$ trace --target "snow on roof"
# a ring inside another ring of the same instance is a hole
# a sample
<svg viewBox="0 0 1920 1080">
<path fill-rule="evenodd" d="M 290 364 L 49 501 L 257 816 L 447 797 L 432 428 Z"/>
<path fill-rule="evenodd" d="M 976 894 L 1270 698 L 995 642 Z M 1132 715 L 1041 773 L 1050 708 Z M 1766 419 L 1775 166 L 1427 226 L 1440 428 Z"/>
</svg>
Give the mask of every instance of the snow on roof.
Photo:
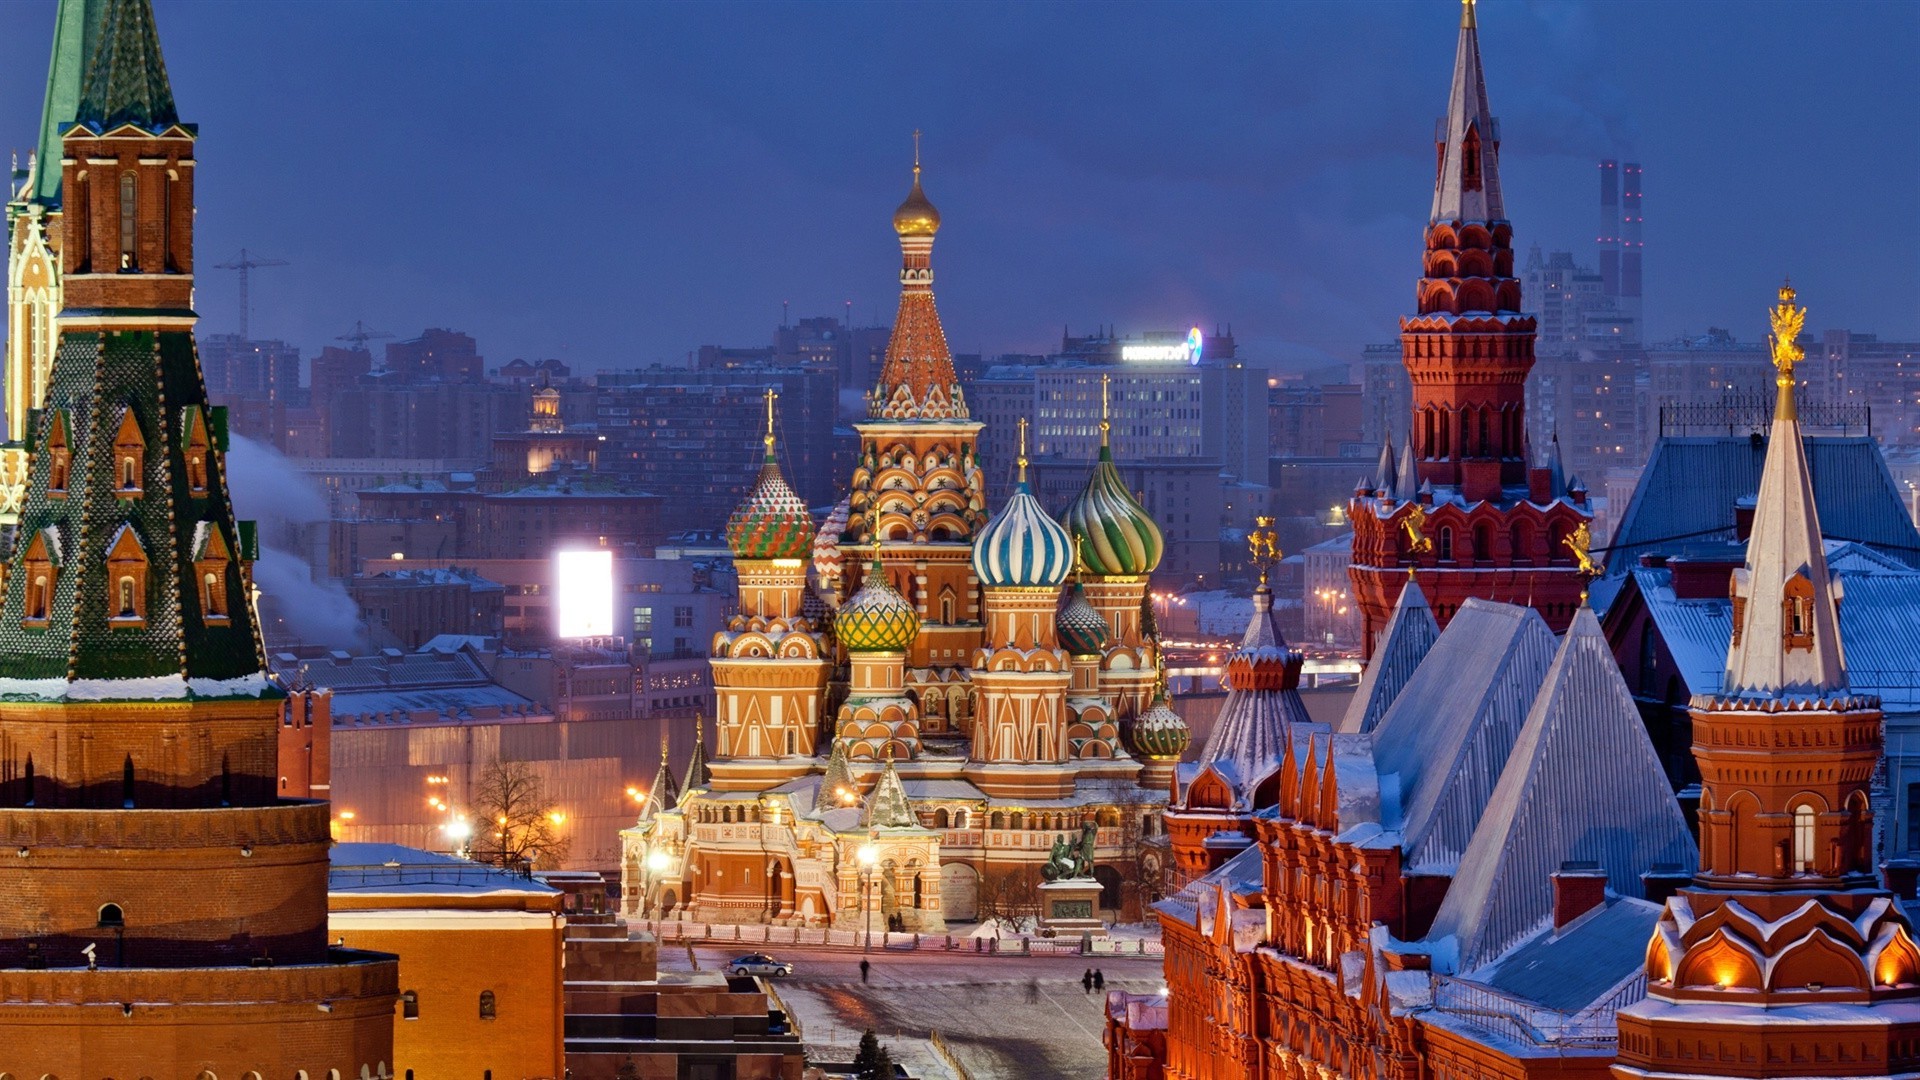
<svg viewBox="0 0 1920 1080">
<path fill-rule="evenodd" d="M 559 891 L 524 875 L 445 854 L 386 843 L 337 843 L 330 848 L 329 893 L 400 894 L 443 894 L 470 895 L 503 892 L 549 894 Z"/>
<path fill-rule="evenodd" d="M 1549 931 L 1534 935 L 1485 968 L 1470 973 L 1466 978 L 1563 1013 L 1575 1013 L 1595 1003 L 1644 969 L 1646 951 L 1662 909 L 1659 905 L 1636 898 L 1616 898 L 1556 932 Z"/>
<path fill-rule="evenodd" d="M 1403 587 L 1390 619 L 1379 635 L 1373 657 L 1366 667 L 1357 691 L 1336 729 L 1354 735 L 1373 731 L 1439 636 L 1439 628 L 1422 591 L 1415 580 L 1409 580 Z"/>
<path fill-rule="evenodd" d="M 1428 941 L 1452 940 L 1451 947 L 1435 950 L 1437 968 L 1445 957 L 1458 957 L 1451 970 L 1469 970 L 1491 961 L 1553 919 L 1553 875 L 1567 861 L 1594 861 L 1607 875 L 1609 888 L 1623 896 L 1640 890 L 1639 873 L 1656 864 L 1669 864 L 1691 874 L 1698 854 L 1641 718 L 1592 610 L 1583 607 L 1576 615 L 1529 710 L 1429 932 Z"/>
<path fill-rule="evenodd" d="M 1254 595 L 1254 609 L 1241 645 L 1228 660 L 1230 671 L 1237 660 L 1254 664 L 1255 668 L 1289 666 L 1292 672 L 1283 688 L 1268 678 L 1255 679 L 1252 687 L 1231 686 L 1198 762 L 1204 765 L 1231 762 L 1234 771 L 1218 770 L 1234 789 L 1236 802 L 1245 802 L 1257 784 L 1284 759 L 1288 727 L 1312 722 L 1297 691 L 1298 655 L 1288 648 L 1271 611 L 1271 593 L 1262 585 Z"/>
<path fill-rule="evenodd" d="M 1450 872 L 1466 848 L 1555 653 L 1556 641 L 1542 618 L 1532 609 L 1468 598 L 1455 615 L 1375 729 L 1375 756 L 1384 787 L 1388 775 L 1395 777 L 1403 817 L 1404 861 L 1410 872 Z"/>
</svg>

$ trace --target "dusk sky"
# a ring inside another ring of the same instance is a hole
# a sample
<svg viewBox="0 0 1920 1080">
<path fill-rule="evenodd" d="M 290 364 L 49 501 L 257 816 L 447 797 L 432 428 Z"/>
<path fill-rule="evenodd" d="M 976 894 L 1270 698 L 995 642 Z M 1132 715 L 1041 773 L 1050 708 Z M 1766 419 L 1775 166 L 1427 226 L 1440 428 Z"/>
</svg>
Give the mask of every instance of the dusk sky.
<svg viewBox="0 0 1920 1080">
<path fill-rule="evenodd" d="M 358 319 L 405 337 L 437 325 L 474 333 L 490 364 L 555 355 L 583 369 L 681 361 L 698 344 L 765 344 L 782 312 L 892 317 L 899 257 L 888 219 L 908 188 L 914 128 L 923 128 L 927 191 L 945 219 L 933 256 L 941 311 L 956 352 L 1046 351 L 1061 332 L 1232 324 L 1247 357 L 1354 360 L 1362 343 L 1391 340 L 1410 305 L 1459 13 L 1449 0 L 1331 4 L 723 4 L 317 3 L 154 0 L 181 117 L 200 124 L 197 304 L 204 334 L 236 329 L 235 275 L 210 269 L 243 246 L 293 265 L 256 272 L 253 331 L 315 351 Z M 1593 266 L 1599 158 L 1616 155 L 1645 165 L 1646 312 L 1654 339 L 1722 326 L 1757 340 L 1774 287 L 1789 273 L 1810 311 L 1809 324 L 1920 338 L 1920 98 L 1910 66 L 1920 51 L 1920 3 L 1485 2 L 1479 16 L 1490 100 L 1502 123 L 1504 189 L 1519 248 L 1569 249 Z M 24 157 L 35 136 L 54 15 L 52 0 L 0 4 L 0 133 Z"/>
</svg>

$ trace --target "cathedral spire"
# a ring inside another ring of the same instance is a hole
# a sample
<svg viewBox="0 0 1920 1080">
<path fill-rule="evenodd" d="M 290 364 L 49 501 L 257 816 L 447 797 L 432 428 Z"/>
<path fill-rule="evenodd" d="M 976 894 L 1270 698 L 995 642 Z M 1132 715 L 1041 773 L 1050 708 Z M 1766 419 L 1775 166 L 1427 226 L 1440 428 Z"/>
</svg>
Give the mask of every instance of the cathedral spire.
<svg viewBox="0 0 1920 1080">
<path fill-rule="evenodd" d="M 88 62 L 100 35 L 107 0 L 60 0 L 33 172 L 31 189 L 26 195 L 33 201 L 45 205 L 59 203 L 62 174 L 61 129 L 75 119 Z"/>
<path fill-rule="evenodd" d="M 1794 396 L 1795 366 L 1805 355 L 1797 341 L 1805 322 L 1805 308 L 1794 306 L 1795 293 L 1790 285 L 1781 287 L 1778 305 L 1771 309 L 1772 350 L 1778 397 L 1744 566 L 1734 573 L 1735 631 L 1727 662 L 1725 693 L 1733 697 L 1796 697 L 1821 699 L 1849 692 L 1837 614 L 1842 587 L 1829 573 Z"/>
<path fill-rule="evenodd" d="M 916 130 L 913 182 L 909 195 L 894 214 L 893 223 L 903 249 L 902 293 L 881 376 L 869 399 L 869 418 L 877 420 L 967 420 L 968 413 L 933 297 L 930 251 L 941 222 L 940 214 L 923 192 L 919 159 L 919 134 Z"/>
<path fill-rule="evenodd" d="M 1434 222 L 1472 221 L 1489 222 L 1506 220 L 1497 170 L 1500 135 L 1497 122 L 1489 109 L 1477 36 L 1477 19 L 1473 0 L 1464 0 L 1454 70 L 1447 113 L 1436 132 L 1438 171 L 1430 220 Z"/>
<path fill-rule="evenodd" d="M 156 133 L 179 122 L 156 30 L 150 0 L 106 0 L 106 10 L 98 41 L 94 43 L 76 112 L 76 120 L 102 131 L 128 123 Z"/>
</svg>

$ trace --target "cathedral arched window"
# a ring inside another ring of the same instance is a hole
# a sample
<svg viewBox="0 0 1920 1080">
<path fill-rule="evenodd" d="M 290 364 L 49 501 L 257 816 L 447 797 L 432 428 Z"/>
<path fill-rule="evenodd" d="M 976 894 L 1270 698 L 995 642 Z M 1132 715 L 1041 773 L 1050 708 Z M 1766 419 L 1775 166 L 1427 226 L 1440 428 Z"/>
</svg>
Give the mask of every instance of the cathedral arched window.
<svg viewBox="0 0 1920 1080">
<path fill-rule="evenodd" d="M 137 178 L 131 170 L 120 175 L 120 256 L 119 267 L 122 271 L 137 270 L 137 253 L 136 246 L 137 234 L 136 221 Z"/>
<path fill-rule="evenodd" d="M 1454 537 L 1452 528 L 1448 526 L 1440 529 L 1438 533 L 1438 559 L 1443 562 L 1451 562 L 1454 558 Z"/>
<path fill-rule="evenodd" d="M 1813 872 L 1816 829 L 1816 812 L 1810 805 L 1802 804 L 1793 810 L 1793 831 L 1792 844 L 1793 868 L 1796 873 Z"/>
</svg>

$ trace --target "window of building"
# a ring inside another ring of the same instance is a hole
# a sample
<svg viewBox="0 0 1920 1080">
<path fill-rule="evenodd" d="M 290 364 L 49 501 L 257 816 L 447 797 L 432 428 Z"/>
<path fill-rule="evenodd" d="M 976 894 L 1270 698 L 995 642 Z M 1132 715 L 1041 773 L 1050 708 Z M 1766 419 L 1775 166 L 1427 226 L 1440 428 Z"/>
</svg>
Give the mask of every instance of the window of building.
<svg viewBox="0 0 1920 1080">
<path fill-rule="evenodd" d="M 133 408 L 125 408 L 122 413 L 113 448 L 115 485 L 122 496 L 140 495 L 143 487 L 145 438 Z"/>
<path fill-rule="evenodd" d="M 479 997 L 479 1017 L 483 1020 L 491 1020 L 496 1019 L 496 998 L 494 992 L 490 990 L 484 990 Z"/>
<path fill-rule="evenodd" d="M 120 270 L 131 270 L 136 268 L 136 209 L 137 181 L 134 172 L 122 172 L 120 179 Z"/>
<path fill-rule="evenodd" d="M 1813 808 L 1803 804 L 1793 811 L 1793 860 L 1795 873 L 1806 873 L 1813 871 L 1814 861 L 1815 829 L 1816 814 Z"/>
<path fill-rule="evenodd" d="M 693 624 L 693 608 L 689 606 L 675 606 L 674 611 L 674 627 L 679 628 L 691 628 Z"/>
<path fill-rule="evenodd" d="M 97 925 L 101 928 L 121 928 L 125 926 L 124 912 L 120 905 L 113 903 L 108 903 L 99 908 Z"/>
<path fill-rule="evenodd" d="M 114 626 L 139 626 L 144 622 L 148 565 L 146 552 L 130 525 L 123 525 L 115 536 L 107 555 L 108 580 L 112 582 L 109 603 L 109 621 Z"/>
<path fill-rule="evenodd" d="M 401 1003 L 403 1019 L 408 1020 L 417 1020 L 419 1016 L 419 1006 L 417 992 L 407 989 L 401 996 Z"/>
</svg>

